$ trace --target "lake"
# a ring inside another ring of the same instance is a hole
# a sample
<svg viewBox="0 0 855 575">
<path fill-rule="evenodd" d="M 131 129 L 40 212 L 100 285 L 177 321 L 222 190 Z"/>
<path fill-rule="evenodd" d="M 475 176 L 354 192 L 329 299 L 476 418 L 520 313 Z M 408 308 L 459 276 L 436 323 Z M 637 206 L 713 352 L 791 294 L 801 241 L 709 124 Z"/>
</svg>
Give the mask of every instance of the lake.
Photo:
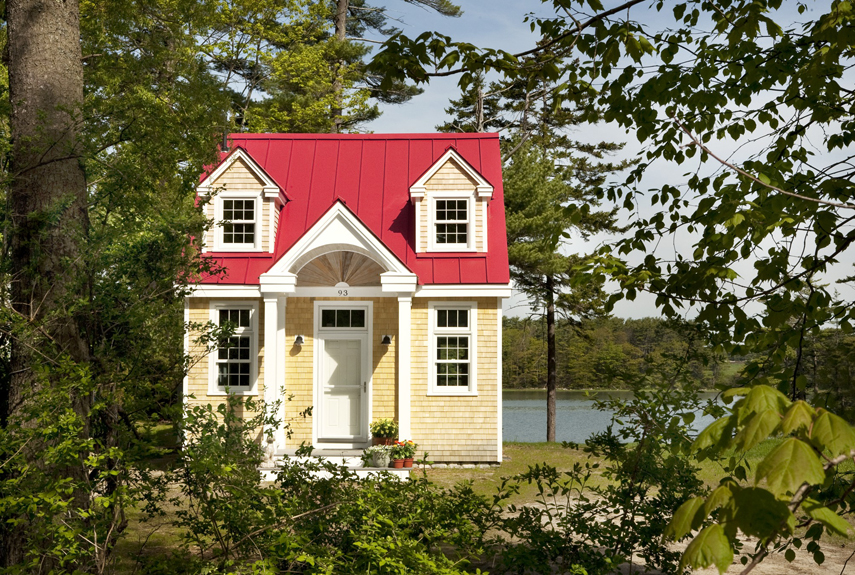
<svg viewBox="0 0 855 575">
<path fill-rule="evenodd" d="M 503 390 L 503 440 L 519 442 L 546 442 L 546 390 Z M 611 420 L 611 412 L 599 411 L 594 408 L 594 399 L 581 391 L 569 391 L 561 390 L 557 392 L 556 413 L 556 440 L 560 442 L 564 441 L 582 443 L 595 432 L 605 431 Z M 713 417 L 697 412 L 693 427 L 697 432 L 714 421 Z M 632 392 L 626 391 L 599 392 L 600 397 L 607 395 L 627 399 L 632 398 Z M 701 394 L 702 398 L 713 398 L 714 393 Z"/>
</svg>

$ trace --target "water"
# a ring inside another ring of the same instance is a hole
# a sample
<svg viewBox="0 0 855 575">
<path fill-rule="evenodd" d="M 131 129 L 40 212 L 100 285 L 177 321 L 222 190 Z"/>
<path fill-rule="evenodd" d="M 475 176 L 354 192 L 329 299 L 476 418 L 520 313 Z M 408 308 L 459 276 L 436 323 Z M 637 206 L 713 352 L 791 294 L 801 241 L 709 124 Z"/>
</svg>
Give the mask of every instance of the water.
<svg viewBox="0 0 855 575">
<path fill-rule="evenodd" d="M 540 442 L 546 441 L 546 390 L 503 390 L 503 441 Z M 594 433 L 605 431 L 611 420 L 611 412 L 594 409 L 594 399 L 579 391 L 558 391 L 556 405 L 556 440 L 581 443 Z M 697 412 L 693 427 L 697 431 L 702 429 L 714 421 L 713 417 Z M 599 397 L 603 398 L 607 392 L 609 396 L 627 399 L 632 398 L 632 392 L 624 391 L 599 392 Z M 711 398 L 715 394 L 701 394 L 702 398 Z"/>
</svg>

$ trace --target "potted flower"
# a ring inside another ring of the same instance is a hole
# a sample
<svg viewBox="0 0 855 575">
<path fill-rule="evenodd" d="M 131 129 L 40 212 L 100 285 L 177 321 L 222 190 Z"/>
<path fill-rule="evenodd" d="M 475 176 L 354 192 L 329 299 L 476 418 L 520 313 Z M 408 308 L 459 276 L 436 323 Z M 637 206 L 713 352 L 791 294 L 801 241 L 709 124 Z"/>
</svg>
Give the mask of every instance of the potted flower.
<svg viewBox="0 0 855 575">
<path fill-rule="evenodd" d="M 370 431 L 374 439 L 374 445 L 392 445 L 397 437 L 398 436 L 399 428 L 397 422 L 388 418 L 383 418 L 373 421 L 370 425 Z"/>
<path fill-rule="evenodd" d="M 418 445 L 411 440 L 405 440 L 403 441 L 396 441 L 391 448 L 391 455 L 393 463 L 393 467 L 397 468 L 408 467 L 412 467 L 413 463 L 413 459 Z"/>
<path fill-rule="evenodd" d="M 381 468 L 389 468 L 391 452 L 391 447 L 384 445 L 375 445 L 365 450 L 362 457 L 364 465 L 367 466 Z"/>
</svg>

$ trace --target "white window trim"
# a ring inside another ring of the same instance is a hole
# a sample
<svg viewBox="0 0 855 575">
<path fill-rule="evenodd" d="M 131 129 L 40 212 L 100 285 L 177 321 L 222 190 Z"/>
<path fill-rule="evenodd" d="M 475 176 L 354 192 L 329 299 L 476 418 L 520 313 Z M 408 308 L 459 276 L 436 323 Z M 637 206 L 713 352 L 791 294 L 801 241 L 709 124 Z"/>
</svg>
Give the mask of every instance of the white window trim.
<svg viewBox="0 0 855 575">
<path fill-rule="evenodd" d="M 219 301 L 210 303 L 210 319 L 214 324 L 219 325 L 219 309 L 250 309 L 250 380 L 251 384 L 248 390 L 231 390 L 227 393 L 224 388 L 218 386 L 217 356 L 216 350 L 209 354 L 208 376 L 208 396 L 225 396 L 229 395 L 252 396 L 258 396 L 258 382 L 259 350 L 258 343 L 259 325 L 258 321 L 259 305 L 257 301 Z"/>
<path fill-rule="evenodd" d="M 475 218 L 475 206 L 476 202 L 474 192 L 462 190 L 458 192 L 444 192 L 440 195 L 430 194 L 427 201 L 428 219 L 427 228 L 428 240 L 428 251 L 435 252 L 476 252 L 475 235 L 476 231 Z M 436 242 L 436 202 L 443 200 L 467 200 L 467 244 L 440 244 Z"/>
<path fill-rule="evenodd" d="M 477 360 L 478 356 L 477 339 L 477 302 L 439 301 L 428 303 L 428 387 L 427 396 L 477 396 Z M 437 351 L 436 338 L 445 334 L 452 335 L 467 335 L 469 339 L 469 354 L 470 362 L 469 385 L 468 389 L 452 388 L 444 388 L 436 386 L 436 357 Z M 469 325 L 467 330 L 440 329 L 436 327 L 436 309 L 469 309 Z"/>
<path fill-rule="evenodd" d="M 215 223 L 214 236 L 214 246 L 213 251 L 222 252 L 262 252 L 262 220 L 265 203 L 260 189 L 243 191 L 233 190 L 224 190 L 222 195 L 218 194 L 214 199 L 215 210 L 214 219 Z M 224 200 L 243 200 L 251 199 L 255 200 L 254 208 L 255 240 L 252 244 L 246 243 L 242 244 L 224 243 Z"/>
</svg>

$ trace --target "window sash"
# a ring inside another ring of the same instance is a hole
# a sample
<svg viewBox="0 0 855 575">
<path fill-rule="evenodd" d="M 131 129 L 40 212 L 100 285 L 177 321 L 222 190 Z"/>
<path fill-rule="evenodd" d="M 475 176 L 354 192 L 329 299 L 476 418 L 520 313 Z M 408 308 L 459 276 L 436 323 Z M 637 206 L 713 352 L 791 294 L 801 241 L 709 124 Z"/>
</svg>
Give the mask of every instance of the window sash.
<svg viewBox="0 0 855 575">
<path fill-rule="evenodd" d="M 434 206 L 434 236 L 436 244 L 447 245 L 468 245 L 469 237 L 468 231 L 469 221 L 469 199 L 441 200 L 437 199 Z"/>
<path fill-rule="evenodd" d="M 225 325 L 226 321 L 235 327 L 233 334 L 218 344 L 215 362 L 215 373 L 217 387 L 222 391 L 226 388 L 244 390 L 249 390 L 252 386 L 253 352 L 252 308 L 220 308 L 217 315 L 219 326 Z"/>
<path fill-rule="evenodd" d="M 433 388 L 438 391 L 465 392 L 472 389 L 473 379 L 472 350 L 474 346 L 474 337 L 472 332 L 471 307 L 448 307 L 434 307 L 432 336 L 434 345 L 433 370 Z"/>
<path fill-rule="evenodd" d="M 255 205 L 256 199 L 223 199 L 223 244 L 255 244 L 255 226 L 256 220 Z"/>
</svg>

